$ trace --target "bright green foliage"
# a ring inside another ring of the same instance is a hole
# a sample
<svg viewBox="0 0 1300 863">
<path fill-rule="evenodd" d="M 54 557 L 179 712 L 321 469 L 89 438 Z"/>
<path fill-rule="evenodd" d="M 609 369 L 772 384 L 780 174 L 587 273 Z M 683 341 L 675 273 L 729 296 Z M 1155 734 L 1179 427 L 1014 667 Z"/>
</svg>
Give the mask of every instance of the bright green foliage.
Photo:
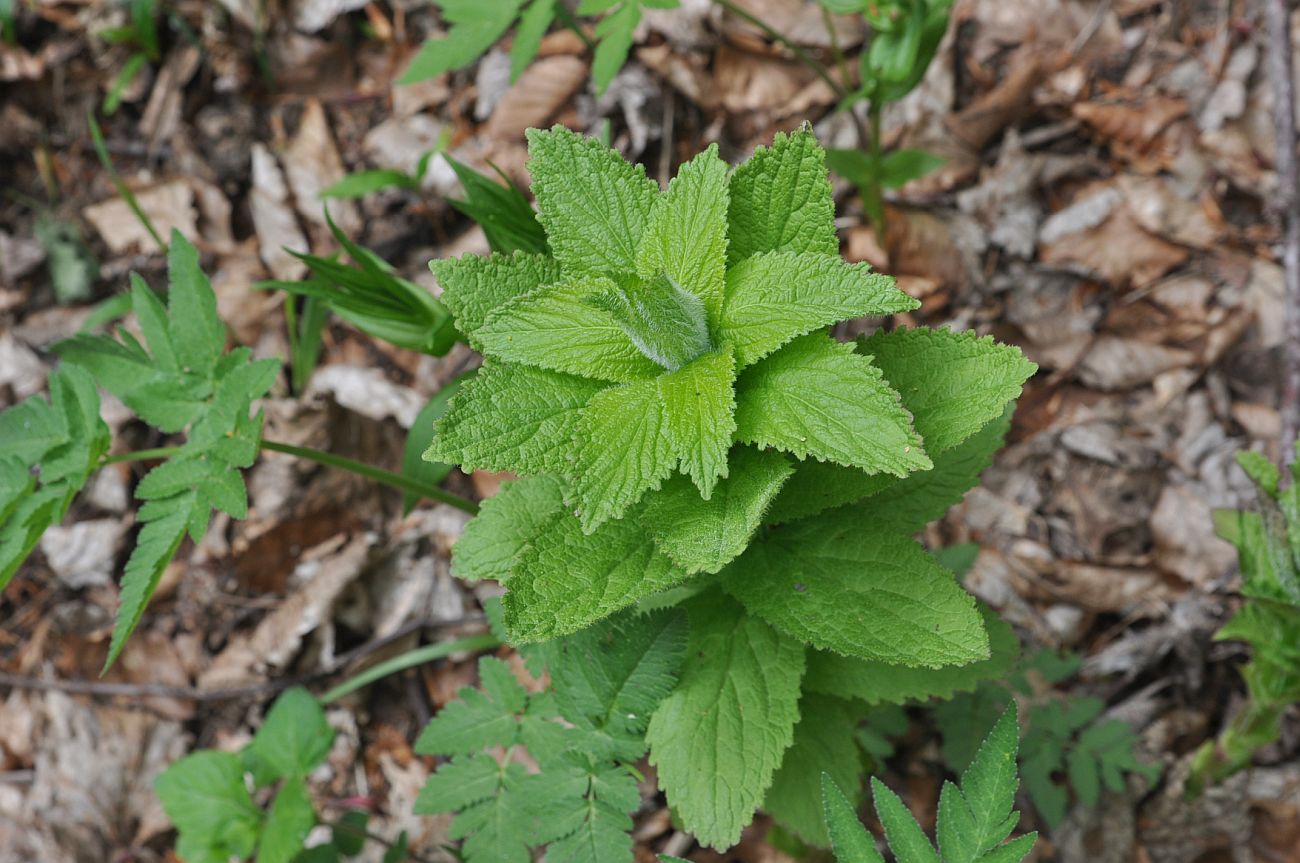
<svg viewBox="0 0 1300 863">
<path fill-rule="evenodd" d="M 251 402 L 265 394 L 279 373 L 279 360 L 253 360 L 247 347 L 225 352 L 225 327 L 217 316 L 215 294 L 199 267 L 198 252 L 178 232 L 173 232 L 169 255 L 170 293 L 166 308 L 139 277 L 132 278 L 132 304 L 145 342 L 120 329 L 115 336 L 81 334 L 55 346 L 62 358 L 89 371 L 98 384 L 114 394 L 148 423 L 167 433 L 186 432 L 186 441 L 177 454 L 149 472 L 136 488 L 136 497 L 145 502 L 136 516 L 143 526 L 123 574 L 120 606 L 107 661 L 111 665 L 134 629 L 165 568 L 187 533 L 196 541 L 203 537 L 213 508 L 239 519 L 247 513 L 247 497 L 241 470 L 254 463 L 261 435 L 262 415 L 248 416 Z"/>
<path fill-rule="evenodd" d="M 99 416 L 100 401 L 89 373 L 66 364 L 50 377 L 50 400 L 36 396 L 0 412 L 0 590 L 5 586 L 48 527 L 59 522 L 111 444 L 109 429 Z"/>
<path fill-rule="evenodd" d="M 439 0 L 438 5 L 450 27 L 447 36 L 426 41 L 399 82 L 406 84 L 426 80 L 473 63 L 489 50 L 512 26 L 516 25 L 511 51 L 511 78 L 516 80 L 536 56 L 543 38 L 557 16 L 556 0 L 490 0 L 486 3 L 467 0 Z M 592 66 L 592 76 L 598 93 L 602 93 L 625 63 L 632 44 L 634 32 L 641 19 L 643 5 L 652 8 L 677 8 L 678 0 L 583 0 L 574 12 L 559 12 L 563 20 L 571 21 L 574 14 L 581 16 L 603 15 L 594 28 L 596 42 Z"/>
<path fill-rule="evenodd" d="M 1019 654 L 1019 644 L 1011 628 L 986 606 L 980 605 L 979 609 L 989 638 L 990 658 L 965 665 L 952 665 L 935 668 L 917 668 L 845 656 L 822 650 L 810 652 L 804 686 L 805 690 L 856 698 L 871 703 L 891 703 L 898 704 L 935 698 L 949 699 L 956 693 L 974 691 L 981 682 L 1002 678 L 1013 666 Z"/>
<path fill-rule="evenodd" d="M 273 289 L 313 298 L 325 303 L 339 316 L 367 334 L 403 348 L 436 356 L 444 355 L 457 340 L 449 310 L 426 289 L 396 275 L 393 268 L 374 253 L 351 241 L 333 222 L 326 211 L 326 218 L 335 239 L 353 261 L 352 267 L 337 260 L 289 250 L 296 257 L 308 266 L 314 278 L 299 282 L 275 280 L 257 283 L 258 289 Z"/>
<path fill-rule="evenodd" d="M 943 755 L 950 768 L 961 771 L 975 759 L 981 730 L 993 723 L 1017 694 L 1035 700 L 1028 709 L 1028 720 L 1020 753 L 1021 770 L 1028 794 L 1044 820 L 1054 828 L 1065 818 L 1072 788 L 1075 798 L 1085 806 L 1096 806 L 1102 785 L 1117 793 L 1125 788 L 1125 774 L 1134 773 L 1154 781 L 1160 773 L 1160 766 L 1141 763 L 1134 754 L 1138 739 L 1127 723 L 1114 719 L 1099 719 L 1106 703 L 1091 697 L 1063 697 L 1049 691 L 1045 697 L 1036 694 L 1037 687 L 1063 682 L 1078 672 L 1079 657 L 1043 651 L 1027 657 L 1006 685 L 985 683 L 975 690 L 936 706 L 934 716 L 943 738 Z"/>
<path fill-rule="evenodd" d="M 466 194 L 466 200 L 449 199 L 451 207 L 481 225 L 492 252 L 506 254 L 517 251 L 528 253 L 545 253 L 547 249 L 545 235 L 527 198 L 510 178 L 494 166 L 501 182 L 497 182 L 488 176 L 448 156 L 443 156 L 456 174 Z M 552 0 L 534 0 L 530 8 L 546 9 Z"/>
<path fill-rule="evenodd" d="M 403 449 L 402 472 L 406 477 L 418 480 L 432 486 L 438 486 L 452 471 L 452 465 L 424 459 L 426 436 L 433 423 L 447 412 L 451 399 L 465 382 L 474 378 L 478 370 L 471 370 L 455 377 L 433 395 L 417 415 L 408 434 Z M 408 491 L 403 497 L 403 514 L 409 514 L 419 502 L 419 496 Z"/>
<path fill-rule="evenodd" d="M 179 833 L 177 853 L 185 863 L 228 863 L 233 858 L 244 860 L 256 854 L 257 863 L 292 863 L 303 851 L 303 842 L 318 820 L 303 778 L 325 760 L 335 737 L 315 699 L 302 688 L 289 689 L 276 701 L 253 740 L 239 753 L 201 750 L 176 762 L 160 775 L 154 785 L 167 815 Z M 263 811 L 252 799 L 246 773 L 258 789 L 280 783 L 267 811 Z M 361 850 L 354 840 L 336 840 L 315 853 L 345 852 L 350 857 Z"/>
<path fill-rule="evenodd" d="M 1245 603 L 1216 635 L 1216 639 L 1244 641 L 1251 647 L 1251 661 L 1241 669 L 1250 700 L 1215 741 L 1208 741 L 1195 756 L 1192 786 L 1197 791 L 1207 782 L 1219 780 L 1248 765 L 1258 750 L 1278 739 L 1283 712 L 1300 699 L 1300 467 L 1292 465 L 1290 482 L 1283 487 L 1279 470 L 1258 453 L 1240 453 L 1237 460 L 1259 488 L 1259 512 L 1223 511 L 1215 513 L 1218 532 L 1238 549 Z"/>
<path fill-rule="evenodd" d="M 786 749 L 791 745 L 798 716 L 799 684 L 803 669 L 803 648 L 798 642 L 772 628 L 723 595 L 713 591 L 689 604 L 691 630 L 687 664 L 680 684 L 653 715 L 647 734 L 652 759 L 671 805 L 701 842 L 723 848 L 733 844 L 763 799 Z"/>
<path fill-rule="evenodd" d="M 1011 401 L 1034 368 L 1014 350 L 968 334 L 905 330 L 856 344 L 836 342 L 827 329 L 844 318 L 887 315 L 917 307 L 887 278 L 840 260 L 822 152 L 808 129 L 782 136 L 730 173 L 712 147 L 684 165 L 665 191 L 602 145 L 559 128 L 529 132 L 532 184 L 551 257 L 518 255 L 436 262 L 434 268 L 461 333 L 485 355 L 484 368 L 437 425 L 427 459 L 522 475 L 487 503 L 453 551 L 453 573 L 502 581 L 505 628 L 516 645 L 571 635 L 634 604 L 644 609 L 690 604 L 693 637 L 681 682 L 657 710 L 648 735 L 659 781 L 686 828 L 718 848 L 732 841 L 765 799 L 802 838 L 824 843 L 826 834 L 805 800 L 814 798 L 822 763 L 857 746 L 854 695 L 871 701 L 921 699 L 997 673 L 1014 653 L 1005 627 L 991 641 L 976 603 L 911 536 L 973 486 L 1007 431 Z M 836 728 L 833 740 L 814 740 L 818 718 L 805 725 L 797 755 L 786 758 L 804 702 Z M 806 656 L 814 671 L 804 686 Z"/>
<path fill-rule="evenodd" d="M 1032 833 L 1007 841 L 1021 816 L 1014 809 L 1014 795 L 1019 782 L 1016 769 L 1017 732 L 1015 708 L 1005 711 L 962 776 L 959 786 L 945 781 L 940 798 L 937 825 L 938 852 L 927 838 L 900 798 L 876 778 L 872 782 L 876 813 L 884 827 L 888 844 L 899 863 L 1018 863 L 1029 853 L 1037 837 Z M 823 775 L 822 784 L 825 816 L 837 863 L 885 863 L 872 838 L 858 821 L 854 808 L 830 775 Z"/>
<path fill-rule="evenodd" d="M 856 731 L 862 712 L 859 706 L 846 699 L 806 692 L 799 704 L 800 719 L 795 728 L 793 743 L 786 751 L 781 766 L 774 776 L 762 808 L 806 842 L 824 848 L 829 842 L 820 801 L 822 775 L 829 775 L 837 787 L 859 788 L 862 772 L 862 763 Z"/>
<path fill-rule="evenodd" d="M 530 849 L 548 843 L 547 860 L 615 863 L 632 860 L 631 815 L 641 803 L 631 765 L 645 753 L 645 724 L 661 700 L 673 689 L 686 645 L 686 626 L 681 613 L 667 611 L 644 617 L 623 616 L 570 638 L 549 642 L 536 652 L 551 673 L 551 689 L 529 696 L 506 664 L 490 657 L 480 661 L 481 690 L 467 688 L 426 727 L 415 747 L 419 753 L 454 756 L 429 779 L 415 807 L 418 813 L 458 811 L 449 835 L 463 841 L 461 851 L 468 863 L 524 863 L 532 859 Z M 511 757 L 515 747 L 523 746 L 539 767 L 533 774 Z M 502 760 L 482 750 L 504 746 L 506 753 Z"/>
<path fill-rule="evenodd" d="M 723 574 L 724 587 L 753 613 L 804 642 L 844 655 L 896 665 L 936 668 L 988 660 L 989 642 L 974 602 L 949 573 L 910 538 L 862 522 L 855 511 L 846 509 L 787 527 L 756 543 Z"/>
</svg>

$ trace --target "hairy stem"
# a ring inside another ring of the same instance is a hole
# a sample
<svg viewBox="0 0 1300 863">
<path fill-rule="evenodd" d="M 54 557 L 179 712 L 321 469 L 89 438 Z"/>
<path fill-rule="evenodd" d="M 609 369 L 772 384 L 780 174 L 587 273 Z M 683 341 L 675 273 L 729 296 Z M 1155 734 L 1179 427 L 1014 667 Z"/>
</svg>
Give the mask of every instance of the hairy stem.
<svg viewBox="0 0 1300 863">
<path fill-rule="evenodd" d="M 406 652 L 376 665 L 341 683 L 320 696 L 318 700 L 323 704 L 332 703 L 361 688 L 395 673 L 461 652 L 469 652 L 493 649 L 501 645 L 500 640 L 490 633 L 429 645 Z"/>
<path fill-rule="evenodd" d="M 264 439 L 260 443 L 260 449 L 283 453 L 331 467 L 348 471 L 386 485 L 455 507 L 471 514 L 477 514 L 479 507 L 475 502 L 435 486 L 360 461 L 325 451 Z M 181 447 L 162 447 L 112 455 L 104 459 L 103 465 L 119 463 L 164 459 L 180 453 Z"/>
</svg>

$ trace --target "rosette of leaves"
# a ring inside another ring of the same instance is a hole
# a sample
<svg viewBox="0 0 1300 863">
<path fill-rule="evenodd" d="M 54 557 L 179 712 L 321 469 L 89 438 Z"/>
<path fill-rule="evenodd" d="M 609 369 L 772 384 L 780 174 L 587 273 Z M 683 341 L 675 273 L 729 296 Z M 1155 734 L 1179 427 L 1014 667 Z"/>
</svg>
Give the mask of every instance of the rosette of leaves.
<svg viewBox="0 0 1300 863">
<path fill-rule="evenodd" d="M 947 667 L 989 662 L 991 648 L 979 608 L 953 577 L 911 537 L 972 487 L 1006 433 L 1010 404 L 1035 368 L 1015 350 L 968 333 L 900 328 L 847 344 L 830 337 L 829 327 L 845 319 L 901 313 L 918 305 L 887 277 L 840 259 L 823 153 L 808 129 L 782 136 L 732 171 L 712 146 L 686 164 L 665 190 L 599 143 L 560 128 L 529 132 L 530 172 L 551 255 L 469 256 L 432 265 L 461 332 L 486 360 L 436 427 L 428 459 L 520 476 L 487 502 L 454 549 L 453 571 L 462 578 L 502 581 L 506 627 L 516 645 L 570 635 L 628 606 L 684 605 L 691 629 L 681 678 L 650 719 L 646 735 L 659 780 L 686 827 L 707 845 L 729 846 L 760 804 L 815 843 L 826 839 L 816 801 L 823 769 L 846 786 L 856 781 L 857 682 L 862 675 L 908 682 L 912 698 Z M 803 685 L 805 668 L 818 670 L 815 688 Z"/>
</svg>

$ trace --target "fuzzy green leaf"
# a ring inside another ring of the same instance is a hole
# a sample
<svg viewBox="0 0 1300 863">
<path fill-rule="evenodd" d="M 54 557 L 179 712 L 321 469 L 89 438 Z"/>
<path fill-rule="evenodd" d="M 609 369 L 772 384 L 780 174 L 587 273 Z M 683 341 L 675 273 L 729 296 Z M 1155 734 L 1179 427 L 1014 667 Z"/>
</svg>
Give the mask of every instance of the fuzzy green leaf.
<svg viewBox="0 0 1300 863">
<path fill-rule="evenodd" d="M 781 523 L 808 517 L 841 505 L 865 499 L 863 505 L 873 516 L 896 526 L 900 532 L 913 533 L 939 518 L 977 484 L 1003 442 L 1011 421 L 1011 412 L 1009 408 L 1005 413 L 956 446 L 934 456 L 932 469 L 914 473 L 902 478 L 847 469 L 819 462 L 801 462 L 774 504 L 769 521 Z"/>
<path fill-rule="evenodd" d="M 507 592 L 503 600 L 506 621 L 513 643 L 537 641 L 572 633 L 618 611 L 644 597 L 666 589 L 684 580 L 687 575 L 656 549 L 652 536 L 632 519 L 608 521 L 591 535 L 584 532 L 576 518 L 562 518 L 534 539 L 519 555 L 517 567 L 507 582 Z"/>
<path fill-rule="evenodd" d="M 558 282 L 561 276 L 559 264 L 547 255 L 517 253 L 511 254 L 494 254 L 487 257 L 468 255 L 459 258 L 431 261 L 430 267 L 443 291 L 440 298 L 453 313 L 457 329 L 478 349 L 477 333 L 490 313 L 499 307 L 542 286 Z"/>
<path fill-rule="evenodd" d="M 517 570 L 520 557 L 533 541 L 559 521 L 570 517 L 564 507 L 562 490 L 558 482 L 548 476 L 509 482 L 496 494 L 484 501 L 480 513 L 467 526 L 453 548 L 452 557 L 452 572 L 456 577 L 471 581 L 493 579 L 504 582 Z"/>
<path fill-rule="evenodd" d="M 637 272 L 648 282 L 663 273 L 675 284 L 702 300 L 707 311 L 709 322 L 717 323 L 722 306 L 727 243 L 728 167 L 719 157 L 717 145 L 713 144 L 682 166 L 656 202 L 640 246 L 637 258 Z"/>
<path fill-rule="evenodd" d="M 797 339 L 742 373 L 736 384 L 736 437 L 742 442 L 785 450 L 802 459 L 810 455 L 819 460 L 902 477 L 913 471 L 930 469 L 931 463 L 896 392 L 867 358 L 855 354 L 851 347 L 818 333 Z"/>
<path fill-rule="evenodd" d="M 562 473 L 567 467 L 571 443 L 582 408 L 604 387 L 601 383 L 565 373 L 520 365 L 488 361 L 453 399 L 449 411 L 435 426 L 433 441 L 423 456 L 426 460 L 454 463 L 466 470 L 510 471 L 525 476 Z"/>
<path fill-rule="evenodd" d="M 860 658 L 910 666 L 936 667 L 980 661 L 989 657 L 988 639 L 972 597 L 912 539 L 875 524 L 848 508 L 780 529 L 754 545 L 723 573 L 723 586 L 750 610 L 781 630 L 817 647 Z M 871 627 L 862 626 L 863 619 L 871 619 Z"/>
<path fill-rule="evenodd" d="M 636 272 L 637 251 L 659 194 L 658 185 L 646 176 L 643 166 L 630 164 L 599 142 L 557 125 L 548 131 L 530 129 L 527 133 L 530 158 L 528 165 L 542 223 L 556 260 L 567 270 L 577 273 L 627 274 Z"/>
<path fill-rule="evenodd" d="M 1016 347 L 996 344 L 990 337 L 980 338 L 973 332 L 954 333 L 948 330 L 898 328 L 888 332 L 882 331 L 860 341 L 858 351 L 868 356 L 900 394 L 931 457 L 952 448 L 1003 414 L 1007 404 L 1019 396 L 1024 382 L 1038 369 Z"/>
<path fill-rule="evenodd" d="M 697 599 L 689 606 L 691 630 L 687 654 L 692 658 L 674 692 L 661 704 L 651 720 L 647 736 L 660 784 L 683 823 L 701 842 L 721 849 L 734 844 L 767 790 L 791 740 L 798 715 L 799 682 L 803 669 L 803 647 L 744 611 L 738 604 L 715 592 Z"/>
<path fill-rule="evenodd" d="M 716 573 L 745 549 L 758 526 L 764 521 L 764 512 L 794 468 L 789 461 L 777 453 L 759 451 L 745 447 L 736 449 L 731 460 L 729 478 L 718 484 L 709 500 L 702 500 L 696 488 L 683 476 L 673 476 L 659 492 L 648 494 L 645 500 L 644 520 L 648 525 L 660 550 L 688 572 Z"/>
<path fill-rule="evenodd" d="M 777 133 L 771 147 L 759 147 L 751 158 L 735 170 L 730 179 L 728 266 L 732 266 L 757 253 L 779 251 L 837 256 L 840 249 L 834 222 L 834 204 L 825 166 L 824 154 L 810 128 L 806 126 L 790 134 Z"/>
<path fill-rule="evenodd" d="M 753 254 L 726 272 L 725 297 L 718 330 L 719 338 L 735 345 L 739 368 L 746 368 L 795 338 L 843 320 L 868 315 L 888 315 L 917 308 L 920 303 L 896 288 L 894 278 L 871 272 L 870 264 L 848 264 L 839 258 L 813 252 L 799 253 L 784 251 Z"/>
<path fill-rule="evenodd" d="M 717 481 L 728 476 L 727 456 L 735 429 L 734 360 L 730 351 L 725 349 L 701 357 L 683 368 L 661 376 L 657 381 L 669 446 L 683 473 L 691 478 L 705 500 L 710 499 Z"/>
<path fill-rule="evenodd" d="M 634 279 L 623 285 L 613 285 L 603 293 L 594 295 L 589 301 L 596 307 L 608 312 L 642 354 L 667 370 L 677 370 L 712 348 L 704 302 L 666 275 L 661 274 L 644 280 Z"/>
<path fill-rule="evenodd" d="M 599 380 L 623 382 L 652 377 L 662 371 L 661 367 L 643 353 L 609 312 L 590 303 L 588 298 L 614 290 L 614 283 L 604 277 L 586 277 L 538 288 L 503 305 L 488 315 L 476 334 L 484 354 L 507 361 L 531 365 Z"/>
<path fill-rule="evenodd" d="M 649 490 L 660 486 L 678 462 L 672 443 L 668 416 L 657 380 L 644 380 L 604 390 L 592 397 L 580 415 L 577 428 L 578 452 L 572 470 L 572 496 L 583 531 L 590 533 L 610 519 L 618 519 Z"/>
<path fill-rule="evenodd" d="M 799 703 L 800 719 L 794 730 L 794 740 L 773 780 L 762 807 L 779 823 L 791 830 L 804 841 L 823 848 L 830 842 L 820 798 L 822 776 L 828 776 L 840 787 L 858 789 L 860 782 L 861 764 L 854 732 L 861 717 L 861 710 L 847 700 L 806 692 Z"/>
<path fill-rule="evenodd" d="M 844 656 L 828 651 L 810 651 L 804 685 L 804 690 L 860 699 L 869 703 L 903 703 L 931 698 L 949 699 L 956 693 L 973 691 L 983 681 L 1001 679 L 1013 667 L 1019 655 L 1019 642 L 1011 628 L 992 610 L 980 603 L 979 608 L 988 634 L 990 655 L 987 659 L 964 665 L 951 665 L 938 668 L 917 668 Z"/>
</svg>

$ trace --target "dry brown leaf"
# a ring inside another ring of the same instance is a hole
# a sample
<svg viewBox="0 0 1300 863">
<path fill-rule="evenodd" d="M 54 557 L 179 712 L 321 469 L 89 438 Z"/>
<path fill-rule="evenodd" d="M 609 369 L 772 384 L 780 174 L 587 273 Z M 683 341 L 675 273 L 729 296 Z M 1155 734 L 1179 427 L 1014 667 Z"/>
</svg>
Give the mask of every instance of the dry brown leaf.
<svg viewBox="0 0 1300 863">
<path fill-rule="evenodd" d="M 715 88 L 720 92 L 722 106 L 734 115 L 752 112 L 777 112 L 785 109 L 816 76 L 798 61 L 762 55 L 732 47 L 724 43 L 718 47 L 714 59 Z"/>
<path fill-rule="evenodd" d="M 373 537 L 362 535 L 345 544 L 341 536 L 306 551 L 295 571 L 296 587 L 251 633 L 236 635 L 198 679 L 199 688 L 220 688 L 257 682 L 269 670 L 283 669 L 296 655 L 307 635 L 330 623 L 330 614 L 335 602 L 347 586 L 360 575 L 367 560 Z"/>
<path fill-rule="evenodd" d="M 115 569 L 116 558 L 123 536 L 130 525 L 121 518 L 79 520 L 69 525 L 53 525 L 41 536 L 40 547 L 47 563 L 64 586 L 75 589 L 111 584 Z"/>
<path fill-rule="evenodd" d="M 282 164 L 299 213 L 314 230 L 317 242 L 331 243 L 325 213 L 325 203 L 319 193 L 343 178 L 346 172 L 334 142 L 328 118 L 319 100 L 311 99 L 306 103 L 297 132 L 285 153 Z M 362 224 L 355 202 L 345 199 L 329 201 L 329 211 L 336 225 L 349 237 L 354 237 Z"/>
<path fill-rule="evenodd" d="M 1081 363 L 1078 371 L 1080 379 L 1090 386 L 1105 391 L 1121 391 L 1149 383 L 1162 373 L 1192 364 L 1196 359 L 1194 354 L 1188 351 L 1134 339 L 1105 335 L 1097 338 Z"/>
<path fill-rule="evenodd" d="M 1155 544 L 1155 562 L 1164 570 L 1178 576 L 1196 587 L 1205 588 L 1229 570 L 1237 558 L 1233 546 L 1216 535 L 1211 507 L 1191 486 L 1170 484 L 1165 487 L 1151 516 L 1150 525 Z"/>
<path fill-rule="evenodd" d="M 394 383 L 387 378 L 382 369 L 350 366 L 339 362 L 317 368 L 308 385 L 308 395 L 328 395 L 341 406 L 374 420 L 393 418 L 404 428 L 410 428 L 426 399 L 413 389 Z"/>
<path fill-rule="evenodd" d="M 1066 234 L 1052 241 L 1042 241 L 1040 247 L 1040 259 L 1045 263 L 1057 266 L 1074 266 L 1096 275 L 1113 286 L 1122 287 L 1132 284 L 1139 287 L 1149 284 L 1185 261 L 1188 256 L 1187 250 L 1143 230 L 1136 219 L 1126 207 L 1115 207 L 1099 225 Z M 1040 236 L 1059 236 L 1057 231 L 1048 231 L 1059 224 L 1050 219 L 1043 224 Z"/>
<path fill-rule="evenodd" d="M 1148 145 L 1175 120 L 1187 114 L 1187 105 L 1183 99 L 1163 96 L 1154 96 L 1139 103 L 1077 103 L 1072 108 L 1072 113 L 1106 138 L 1131 147 L 1140 148 Z"/>
<path fill-rule="evenodd" d="M 200 49 L 194 45 L 184 44 L 169 54 L 155 79 L 152 91 L 139 124 L 140 134 L 147 143 L 150 154 L 156 153 L 160 145 L 171 138 L 179 127 L 182 107 L 182 89 L 197 71 L 201 57 Z"/>
<path fill-rule="evenodd" d="M 1220 243 L 1229 230 L 1216 210 L 1216 220 L 1197 202 L 1188 200 L 1176 194 L 1168 182 L 1160 178 L 1127 175 L 1119 179 L 1118 187 L 1124 196 L 1130 212 L 1141 227 L 1152 234 L 1183 245 L 1208 251 Z"/>
<path fill-rule="evenodd" d="M 310 251 L 308 243 L 300 228 L 290 203 L 289 191 L 283 174 L 273 155 L 261 142 L 253 143 L 252 156 L 252 185 L 249 199 L 252 218 L 259 243 L 261 258 L 275 278 L 283 280 L 299 280 L 307 273 L 306 265 L 289 253 L 286 249 L 304 252 Z"/>
<path fill-rule="evenodd" d="M 577 56 L 557 55 L 537 60 L 500 98 L 486 126 L 486 136 L 497 140 L 513 142 L 522 137 L 525 130 L 531 127 L 544 127 L 554 116 L 585 83 L 588 75 L 588 64 Z"/>
<path fill-rule="evenodd" d="M 1009 62 L 1010 68 L 1003 79 L 991 90 L 972 101 L 968 106 L 947 120 L 948 129 L 972 150 L 980 150 L 1008 126 L 1032 107 L 1031 93 L 1042 83 L 1045 73 L 1052 69 L 1056 60 L 1044 53 L 1041 48 L 1027 46 L 1018 51 Z"/>
<path fill-rule="evenodd" d="M 1158 615 L 1162 607 L 1176 599 L 1176 593 L 1156 571 L 1143 568 L 1128 568 L 1101 566 L 1075 561 L 1057 561 L 1052 572 L 1039 576 L 1040 582 L 1025 585 L 1025 593 L 1044 599 L 1064 600 L 1094 611 L 1149 616 Z"/>
<path fill-rule="evenodd" d="M 194 193 L 187 181 L 178 178 L 134 193 L 140 207 L 148 217 L 165 242 L 174 228 L 193 243 L 199 239 L 196 220 Z M 114 254 L 123 254 L 129 251 L 153 251 L 157 245 L 123 198 L 113 198 L 84 208 L 82 214 L 94 227 Z"/>
</svg>

